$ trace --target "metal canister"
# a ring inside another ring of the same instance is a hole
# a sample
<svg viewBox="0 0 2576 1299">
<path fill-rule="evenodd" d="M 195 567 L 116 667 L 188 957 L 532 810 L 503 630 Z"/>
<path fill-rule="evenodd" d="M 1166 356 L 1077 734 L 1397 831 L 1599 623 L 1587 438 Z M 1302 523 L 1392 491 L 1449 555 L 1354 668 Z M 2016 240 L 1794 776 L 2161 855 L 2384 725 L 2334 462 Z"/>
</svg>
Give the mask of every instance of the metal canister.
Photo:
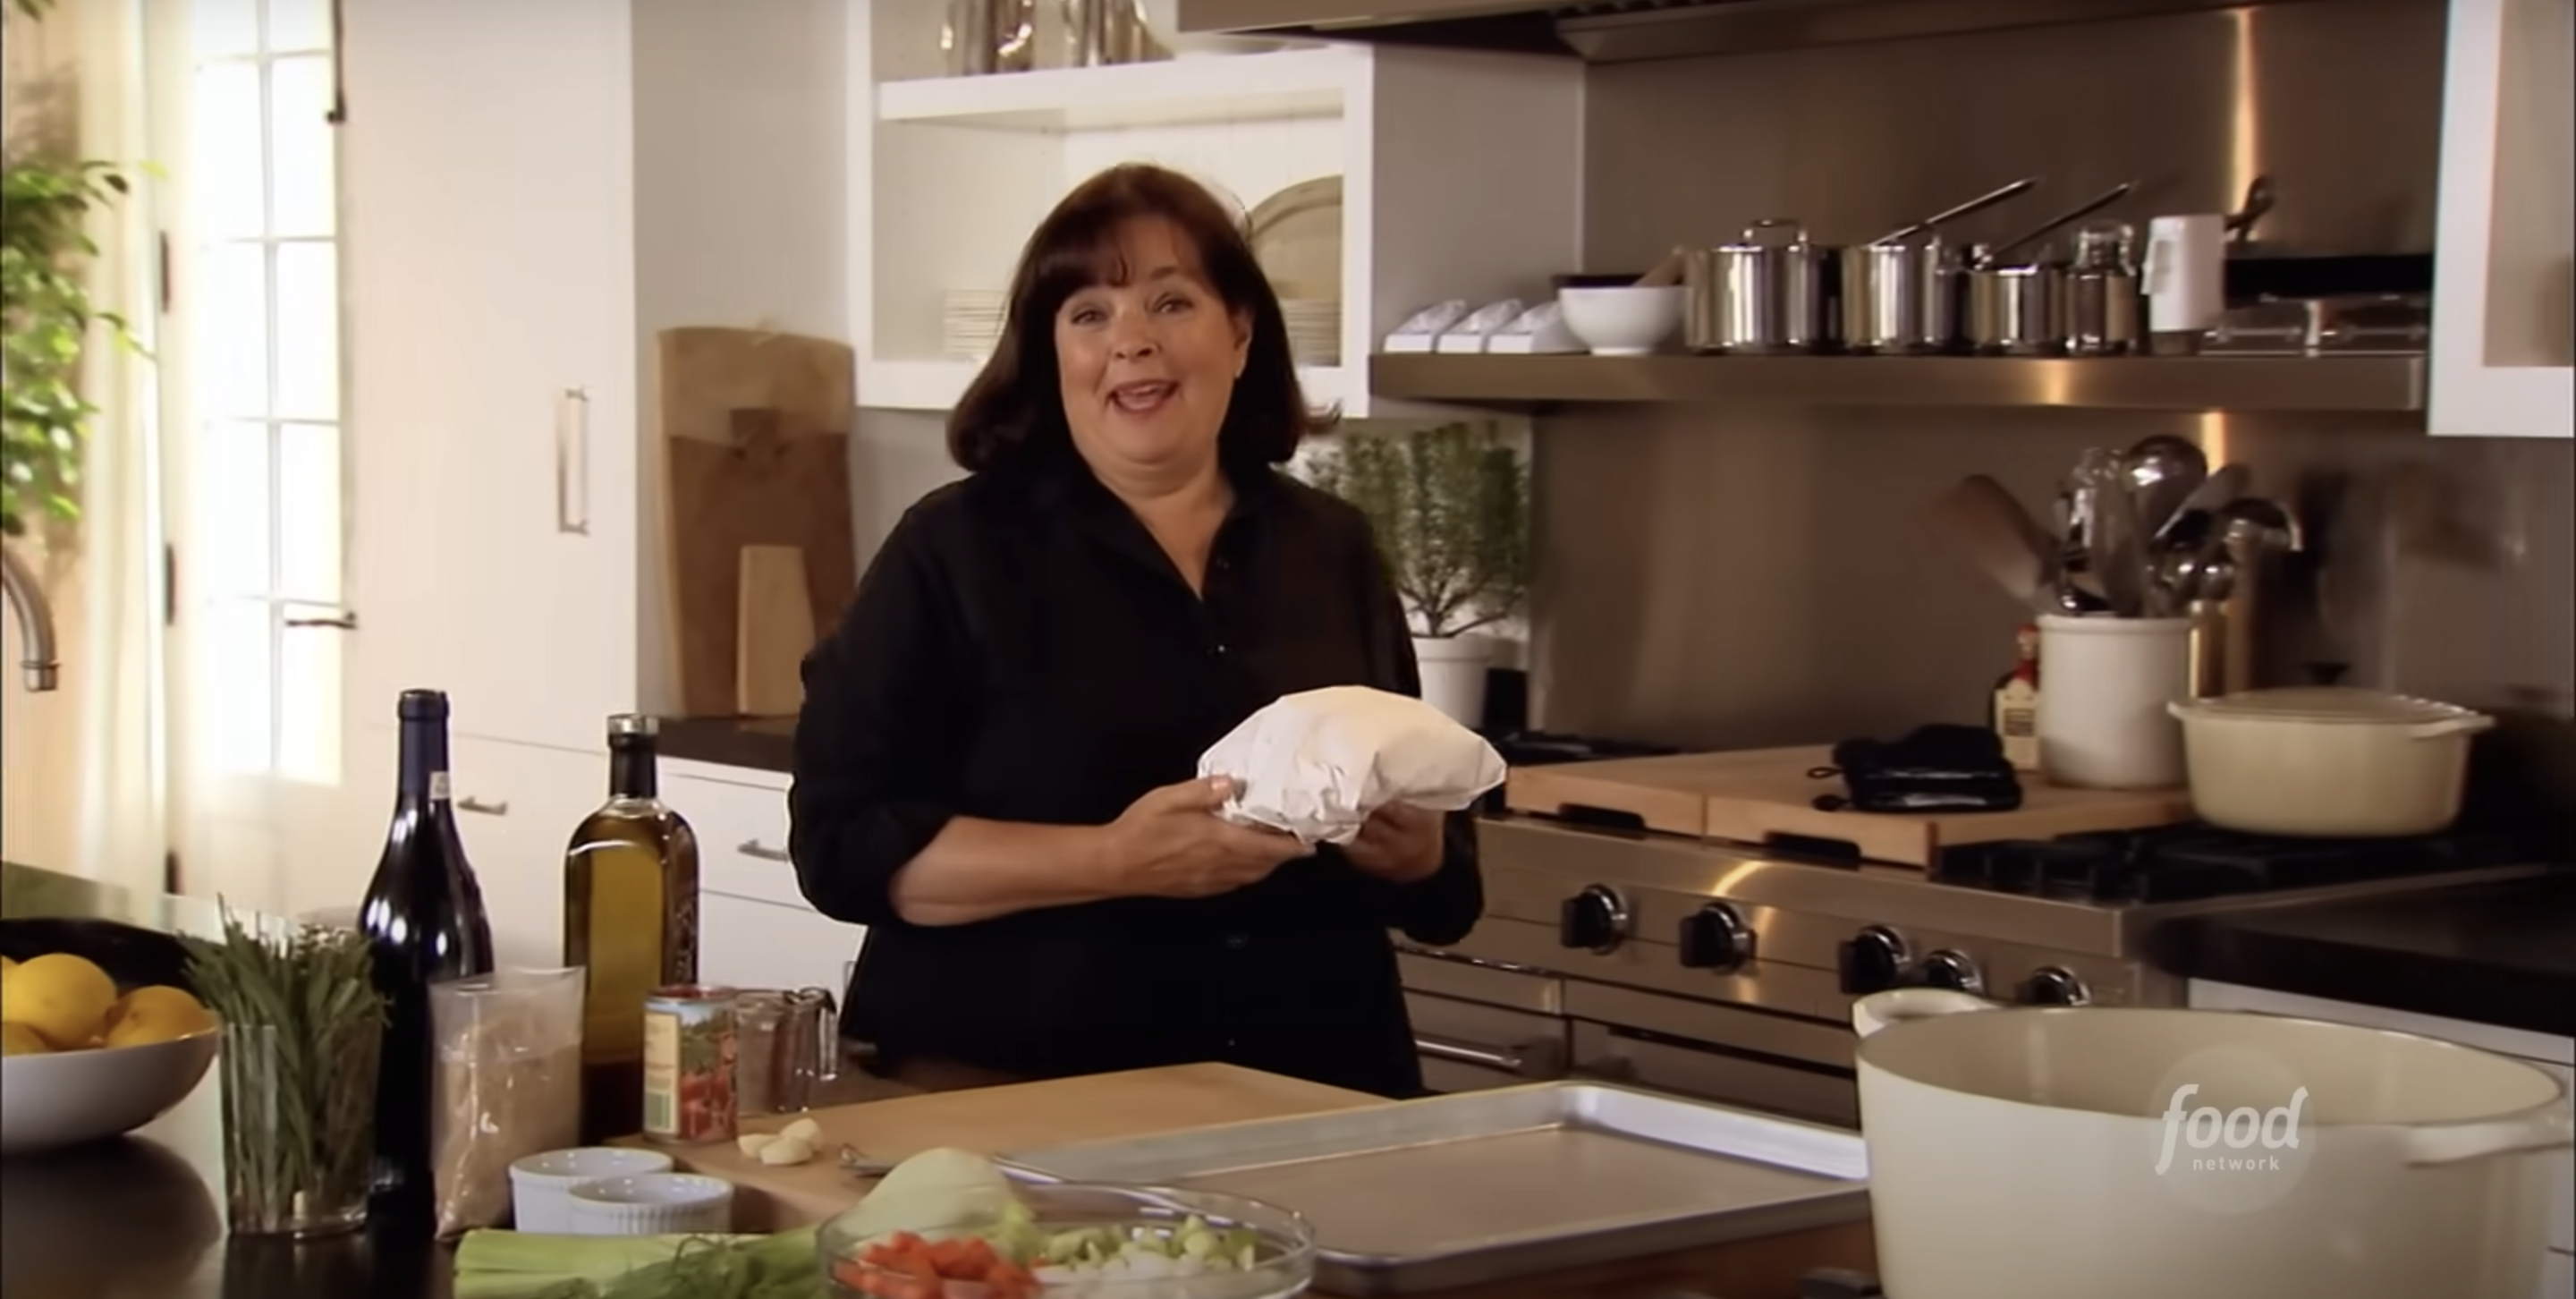
<svg viewBox="0 0 2576 1299">
<path fill-rule="evenodd" d="M 1845 247 L 1841 253 L 1841 341 L 1848 350 L 1860 353 L 1889 353 L 1912 350 L 1924 331 L 1924 293 L 1928 280 L 1923 269 L 1928 250 L 1922 245 L 1907 243 L 1880 243 Z"/>
<path fill-rule="evenodd" d="M 2079 230 L 2075 262 L 2067 273 L 2067 349 L 2076 356 L 2124 356 L 2138 349 L 2142 310 L 2139 281 L 2132 259 L 2133 229 L 2124 223 L 2103 222 Z"/>
<path fill-rule="evenodd" d="M 736 990 L 722 986 L 676 985 L 657 989 L 645 998 L 643 1136 L 662 1144 L 701 1144 L 733 1140 L 736 1134 L 735 1070 L 737 1061 Z"/>
<path fill-rule="evenodd" d="M 1687 303 L 1685 342 L 1694 351 L 1753 354 L 1811 351 L 1827 340 L 1825 252 L 1810 242 L 1797 221 L 1767 218 L 1746 229 L 1742 242 L 1693 251 L 1686 260 Z"/>
<path fill-rule="evenodd" d="M 1035 0 L 946 0 L 941 37 L 949 75 L 958 76 L 1024 72 L 1035 67 Z"/>
<path fill-rule="evenodd" d="M 2065 278 L 2063 267 L 2045 262 L 2019 266 L 1979 268 L 1971 273 L 1971 332 L 1978 352 L 2014 356 L 2055 356 L 2065 352 Z"/>
</svg>

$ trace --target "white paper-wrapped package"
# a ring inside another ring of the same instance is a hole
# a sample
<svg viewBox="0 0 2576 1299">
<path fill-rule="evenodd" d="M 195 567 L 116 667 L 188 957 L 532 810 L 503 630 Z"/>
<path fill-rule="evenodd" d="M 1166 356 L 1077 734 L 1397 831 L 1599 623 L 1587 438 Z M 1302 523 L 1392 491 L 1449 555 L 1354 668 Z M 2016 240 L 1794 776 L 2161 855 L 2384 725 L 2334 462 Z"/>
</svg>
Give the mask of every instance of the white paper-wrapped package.
<svg viewBox="0 0 2576 1299">
<path fill-rule="evenodd" d="M 1375 810 L 1397 801 L 1444 812 L 1462 810 L 1506 779 L 1503 758 L 1482 738 L 1420 699 L 1365 687 L 1341 685 L 1284 696 L 1250 716 L 1201 756 L 1199 775 L 1231 777 L 1237 789 L 1219 814 L 1232 822 L 1283 830 L 1308 843 L 1348 844 Z"/>
</svg>

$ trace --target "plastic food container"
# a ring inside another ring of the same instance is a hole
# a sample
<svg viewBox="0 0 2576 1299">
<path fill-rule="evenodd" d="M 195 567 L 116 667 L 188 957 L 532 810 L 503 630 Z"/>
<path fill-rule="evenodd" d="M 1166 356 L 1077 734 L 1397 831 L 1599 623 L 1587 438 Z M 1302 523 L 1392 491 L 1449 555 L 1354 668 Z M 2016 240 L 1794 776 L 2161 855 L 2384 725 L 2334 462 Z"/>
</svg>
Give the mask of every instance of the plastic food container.
<svg viewBox="0 0 2576 1299">
<path fill-rule="evenodd" d="M 1090 1227 L 1125 1237 L 1171 1238 L 1193 1224 L 1250 1245 L 1250 1267 L 1207 1268 L 1205 1264 L 1139 1265 L 1066 1273 L 1042 1263 L 1032 1266 L 1033 1281 L 997 1284 L 963 1278 L 927 1283 L 914 1272 L 869 1264 L 863 1259 L 884 1237 L 857 1238 L 844 1227 L 847 1215 L 825 1223 L 817 1232 L 829 1292 L 836 1299 L 1179 1299 L 1284 1299 L 1307 1292 L 1315 1271 L 1315 1246 L 1311 1227 L 1295 1212 L 1253 1200 L 1202 1191 L 1089 1184 L 1023 1184 L 1014 1189 L 1040 1232 L 1055 1236 Z M 933 1242 L 944 1236 L 980 1235 L 977 1223 L 920 1232 Z"/>
</svg>

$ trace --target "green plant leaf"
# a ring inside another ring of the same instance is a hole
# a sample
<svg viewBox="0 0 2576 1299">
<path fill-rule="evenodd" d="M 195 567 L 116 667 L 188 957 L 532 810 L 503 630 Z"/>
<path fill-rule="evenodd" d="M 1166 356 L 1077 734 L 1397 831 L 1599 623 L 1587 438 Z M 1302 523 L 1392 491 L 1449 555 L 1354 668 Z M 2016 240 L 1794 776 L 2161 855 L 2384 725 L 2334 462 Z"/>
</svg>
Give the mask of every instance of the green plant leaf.
<svg viewBox="0 0 2576 1299">
<path fill-rule="evenodd" d="M 1458 636 L 1520 613 L 1525 605 L 1531 573 L 1528 472 L 1519 455 L 1490 427 L 1450 424 L 1406 432 L 1347 432 L 1317 457 L 1309 476 L 1315 485 L 1352 503 L 1368 518 L 1390 579 L 1423 636 Z"/>
<path fill-rule="evenodd" d="M 115 164 L 96 160 L 67 161 L 10 157 L 0 169 L 0 409 L 6 413 L 0 435 L 0 530 L 21 536 L 40 513 L 67 524 L 79 521 L 78 486 L 89 418 L 99 412 L 76 388 L 92 325 L 104 325 L 110 344 L 144 354 L 123 317 L 98 310 L 82 277 L 98 252 L 84 225 L 93 208 L 103 208 L 132 192 L 129 180 Z M 15 0 L 22 14 L 39 15 L 51 0 Z"/>
</svg>

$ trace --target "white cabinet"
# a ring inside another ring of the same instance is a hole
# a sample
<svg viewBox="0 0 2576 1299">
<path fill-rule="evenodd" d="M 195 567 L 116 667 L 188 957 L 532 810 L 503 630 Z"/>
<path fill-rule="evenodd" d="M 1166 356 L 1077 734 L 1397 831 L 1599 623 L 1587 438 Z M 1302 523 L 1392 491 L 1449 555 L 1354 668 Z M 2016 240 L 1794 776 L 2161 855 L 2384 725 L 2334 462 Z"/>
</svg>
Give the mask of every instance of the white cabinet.
<svg viewBox="0 0 2576 1299">
<path fill-rule="evenodd" d="M 697 831 L 700 848 L 702 981 L 738 987 L 785 988 L 824 987 L 841 999 L 849 985 L 867 929 L 820 915 L 804 900 L 786 851 L 788 777 L 779 773 L 692 763 L 669 763 L 663 796 Z"/>
<path fill-rule="evenodd" d="M 2576 0 L 2449 0 L 2428 424 L 2436 435 L 2576 437 L 2576 249 L 2576 70 Z"/>
<path fill-rule="evenodd" d="M 837 1005 L 846 993 L 864 937 L 862 928 L 839 923 L 801 906 L 788 906 L 712 893 L 701 895 L 701 981 L 736 988 L 793 989 L 818 986 L 831 992 Z"/>
<path fill-rule="evenodd" d="M 2293 1016 L 2415 1034 L 2526 1060 L 2556 1075 L 2563 1085 L 2576 1086 L 2576 1039 L 2551 1037 L 2545 1034 L 2206 980 L 2192 980 L 2187 1001 L 2192 1008 L 2243 1011 Z M 2550 1213 L 2549 1260 L 2538 1299 L 2570 1299 L 2571 1254 L 2576 1254 L 2576 1158 L 2565 1152 L 2551 1157 L 2550 1180 L 2557 1196 Z"/>
<path fill-rule="evenodd" d="M 851 27 L 848 168 L 851 247 L 849 287 L 863 407 L 947 409 L 975 372 L 971 340 L 950 339 L 943 325 L 950 292 L 1003 290 L 1022 244 L 1049 208 L 1079 181 L 1119 161 L 1160 162 L 1200 176 L 1250 209 L 1291 186 L 1325 177 L 1341 178 L 1341 265 L 1285 292 L 1339 301 L 1339 349 L 1304 354 L 1306 396 L 1356 417 L 1386 413 L 1367 392 L 1366 361 L 1377 340 L 1415 311 L 1447 298 L 1538 300 L 1554 274 L 1578 269 L 1582 66 L 1573 60 L 1398 47 L 1332 46 L 1093 68 L 1044 68 L 1053 53 L 1042 41 L 1039 72 L 944 78 L 938 7 L 911 0 L 861 0 Z"/>
</svg>

